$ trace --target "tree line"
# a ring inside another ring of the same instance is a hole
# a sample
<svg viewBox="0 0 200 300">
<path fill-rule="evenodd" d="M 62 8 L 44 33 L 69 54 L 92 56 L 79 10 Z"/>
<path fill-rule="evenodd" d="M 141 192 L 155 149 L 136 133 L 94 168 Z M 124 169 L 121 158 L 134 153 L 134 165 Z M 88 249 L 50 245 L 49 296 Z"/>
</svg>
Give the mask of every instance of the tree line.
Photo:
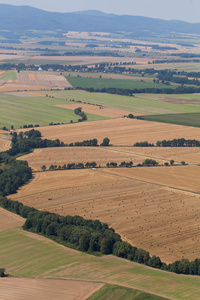
<svg viewBox="0 0 200 300">
<path fill-rule="evenodd" d="M 49 171 L 60 170 L 78 169 L 93 168 L 97 168 L 95 167 L 101 168 L 101 165 L 97 166 L 97 164 L 94 160 L 93 162 L 86 162 L 85 164 L 81 163 L 72 163 L 64 164 L 63 166 L 51 165 L 49 167 Z M 115 168 L 119 167 L 121 168 L 126 167 L 126 168 L 137 167 L 133 166 L 133 161 L 127 162 L 124 161 L 120 163 L 119 164 L 115 162 L 106 163 L 106 167 L 109 168 Z M 145 159 L 145 161 L 140 164 L 141 163 L 137 164 L 137 166 L 138 167 L 145 166 L 156 166 L 160 164 L 156 161 L 152 159 Z M 42 165 L 41 168 L 44 171 L 46 171 L 46 165 Z"/>
<path fill-rule="evenodd" d="M 193 139 L 189 139 L 179 138 L 181 139 L 166 140 L 158 141 L 157 140 L 156 145 L 153 143 L 148 143 L 147 141 L 143 142 L 137 142 L 132 146 L 137 147 L 156 147 L 154 146 L 161 147 L 200 147 L 200 141 Z"/>
<path fill-rule="evenodd" d="M 158 141 L 156 142 L 156 146 L 161 147 L 200 147 L 200 141 L 193 139 L 187 139 L 182 138 L 178 139 L 168 140 Z"/>
<path fill-rule="evenodd" d="M 31 149 L 37 148 L 58 147 L 63 147 L 84 146 L 91 146 L 95 147 L 98 146 L 98 141 L 96 138 L 88 140 L 85 140 L 81 142 L 69 143 L 65 143 L 56 138 L 56 140 L 44 139 L 41 138 L 41 134 L 39 130 L 32 129 L 32 130 L 24 132 L 19 132 L 17 135 L 17 132 L 13 132 L 12 135 L 12 147 L 8 150 L 5 152 L 9 155 L 14 156 L 12 155 L 16 155 L 19 153 L 26 153 L 31 151 Z M 110 139 L 106 137 L 100 145 L 101 146 L 109 146 Z"/>
<path fill-rule="evenodd" d="M 77 90 L 84 90 L 88 92 L 103 93 L 113 94 L 129 96 L 134 96 L 134 94 L 144 93 L 155 94 L 185 94 L 200 93 L 200 87 L 188 86 L 179 86 L 176 88 L 169 88 L 171 87 L 163 88 L 137 88 L 131 89 L 111 88 L 107 88 L 105 87 L 100 89 L 98 88 L 96 89 L 92 87 L 90 88 L 80 87 L 76 87 Z"/>
</svg>

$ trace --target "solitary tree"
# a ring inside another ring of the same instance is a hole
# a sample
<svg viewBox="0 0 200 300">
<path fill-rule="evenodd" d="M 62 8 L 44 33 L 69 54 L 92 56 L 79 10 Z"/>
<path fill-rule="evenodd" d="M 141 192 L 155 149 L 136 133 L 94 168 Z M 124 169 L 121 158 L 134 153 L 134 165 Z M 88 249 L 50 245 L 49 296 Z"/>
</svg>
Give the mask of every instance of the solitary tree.
<svg viewBox="0 0 200 300">
<path fill-rule="evenodd" d="M 101 146 L 108 146 L 110 141 L 110 139 L 106 137 L 106 139 L 105 137 L 102 143 Z"/>
<path fill-rule="evenodd" d="M 40 168 L 44 171 L 46 170 L 46 166 L 44 165 Z"/>
</svg>

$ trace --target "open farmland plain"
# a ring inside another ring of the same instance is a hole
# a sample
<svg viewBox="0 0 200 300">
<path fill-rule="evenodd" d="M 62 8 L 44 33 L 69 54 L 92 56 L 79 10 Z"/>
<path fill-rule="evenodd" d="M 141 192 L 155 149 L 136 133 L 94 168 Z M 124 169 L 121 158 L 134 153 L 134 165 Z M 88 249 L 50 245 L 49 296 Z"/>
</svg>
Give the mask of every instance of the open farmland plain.
<svg viewBox="0 0 200 300">
<path fill-rule="evenodd" d="M 195 113 L 200 113 L 200 104 L 199 95 L 189 95 L 191 94 L 183 95 L 173 95 L 151 94 L 135 94 L 134 97 L 118 95 L 114 95 L 103 93 L 90 93 L 85 91 L 77 90 L 66 90 L 64 91 L 51 91 L 50 94 L 59 99 L 71 99 L 88 103 L 101 105 L 105 107 L 115 108 L 134 112 L 149 115 L 162 114 Z"/>
<path fill-rule="evenodd" d="M 15 128 L 19 128 L 21 126 L 30 124 L 49 125 L 51 122 L 56 123 L 68 123 L 72 120 L 74 122 L 78 122 L 79 116 L 75 115 L 73 109 L 68 109 L 60 107 L 56 107 L 55 105 L 66 104 L 65 100 L 58 99 L 54 99 L 47 97 L 39 96 L 34 94 L 30 95 L 26 93 L 15 93 L 11 92 L 0 95 L 1 122 L 0 126 L 5 126 L 9 129 L 12 124 Z M 107 119 L 107 117 L 100 116 L 91 114 L 87 114 L 88 120 L 93 121 L 91 120 Z M 76 107 L 79 107 L 78 103 Z"/>
<path fill-rule="evenodd" d="M 144 182 L 153 183 L 163 186 L 170 187 L 177 189 L 193 192 L 200 194 L 199 180 L 200 176 L 200 166 L 174 166 L 166 167 L 160 166 L 158 167 L 150 167 L 125 169 L 105 170 L 103 171 L 109 173 L 118 175 L 123 177 L 127 177 Z"/>
<path fill-rule="evenodd" d="M 183 166 L 179 173 L 186 173 L 186 175 L 175 181 L 171 189 L 163 181 L 163 185 L 156 183 L 157 184 L 149 183 L 146 178 L 138 180 L 134 172 L 138 172 L 136 168 L 130 169 L 79 170 L 63 171 L 41 172 L 34 174 L 34 179 L 27 185 L 19 189 L 18 193 L 11 195 L 11 199 L 20 201 L 26 205 L 35 207 L 42 210 L 46 210 L 64 215 L 80 215 L 85 218 L 98 219 L 103 222 L 107 222 L 112 227 L 121 235 L 123 239 L 138 247 L 149 251 L 151 255 L 156 255 L 166 262 L 172 262 L 178 259 L 187 258 L 191 260 L 200 257 L 199 242 L 199 225 L 198 225 L 200 205 L 200 196 L 197 192 L 198 186 L 194 185 L 187 170 Z M 169 182 L 171 174 L 171 168 L 164 167 L 163 172 L 167 183 Z M 179 188 L 186 189 L 186 187 L 193 189 L 196 193 L 179 190 Z M 149 170 L 151 168 L 143 168 L 144 172 Z M 179 184 L 182 179 L 182 185 Z"/>
<path fill-rule="evenodd" d="M 123 161 L 129 162 L 132 161 L 134 165 L 141 164 L 146 158 L 150 158 L 150 156 L 140 155 L 129 152 L 122 149 L 116 150 L 115 148 L 97 147 L 62 147 L 60 148 L 50 148 L 36 149 L 31 153 L 23 156 L 18 159 L 22 160 L 26 160 L 31 168 L 35 171 L 41 171 L 41 166 L 44 165 L 48 168 L 52 165 L 62 166 L 69 163 L 77 163 L 75 164 L 81 163 L 86 164 L 87 162 L 91 162 L 95 161 L 98 166 L 105 167 L 107 163 L 115 162 L 119 164 Z M 167 160 L 165 159 L 158 159 L 157 161 L 161 164 Z"/>
<path fill-rule="evenodd" d="M 198 147 L 116 147 L 111 149 L 113 150 L 111 151 L 119 151 L 122 153 L 129 153 L 135 156 L 141 157 L 141 159 L 149 158 L 154 159 L 157 161 L 162 160 L 169 162 L 169 161 L 174 159 L 175 163 L 180 163 L 184 161 L 188 164 L 200 164 L 200 152 Z"/>
<path fill-rule="evenodd" d="M 44 89 L 59 88 L 61 89 L 68 88 L 72 87 L 70 83 L 68 82 L 64 76 L 60 76 L 43 72 L 45 73 L 33 72 L 27 72 L 13 73 L 15 72 L 6 73 L 4 72 L 0 78 L 2 80 L 4 80 L 4 85 L 3 83 L 0 87 L 0 91 L 8 91 L 29 90 L 37 90 Z"/>
<path fill-rule="evenodd" d="M 38 297 L 44 287 L 45 291 L 48 286 L 48 280 L 46 286 L 42 279 L 40 284 L 38 280 L 45 278 L 50 278 L 52 285 L 49 289 L 54 296 L 53 285 L 55 279 L 64 279 L 54 287 L 59 296 L 62 291 L 65 292 L 69 287 L 66 279 L 72 279 L 88 281 L 85 285 L 94 290 L 94 286 L 92 282 L 97 282 L 95 288 L 100 283 L 115 284 L 144 291 L 171 299 L 176 299 L 180 300 L 185 299 L 199 299 L 199 288 L 200 278 L 197 276 L 185 276 L 154 269 L 119 258 L 109 255 L 107 256 L 97 257 L 76 251 L 62 246 L 50 240 L 38 235 L 18 229 L 11 229 L 0 232 L 0 256 L 4 258 L 4 264 L 8 273 L 13 276 L 28 277 L 40 277 L 35 282 L 33 279 L 33 284 L 38 282 L 38 288 L 35 286 L 35 292 Z M 14 278 L 21 288 L 17 293 L 26 293 L 27 288 L 25 285 L 31 284 L 31 279 L 21 278 L 22 282 L 18 278 Z M 6 286 L 10 286 L 5 277 L 1 282 L 1 291 L 5 292 Z M 78 291 L 82 295 L 79 289 L 81 283 L 77 283 L 77 288 L 69 293 L 76 296 Z M 6 291 L 7 295 L 3 300 L 10 299 L 8 295 L 12 292 L 12 288 Z M 15 289 L 15 298 L 17 294 L 16 282 L 12 282 Z M 58 291 L 58 286 L 66 285 L 62 290 Z M 167 281 L 167 289 L 162 289 L 166 284 Z M 74 287 L 73 280 L 71 286 Z"/>
<path fill-rule="evenodd" d="M 151 159 L 155 159 L 160 165 L 166 162 L 170 163 L 170 160 L 174 160 L 178 165 L 183 161 L 190 164 L 200 164 L 200 153 L 198 148 L 194 147 L 177 148 L 173 147 L 169 148 L 159 147 L 94 147 L 62 147 L 60 148 L 50 148 L 36 149 L 31 153 L 18 158 L 22 160 L 26 160 L 31 168 L 35 171 L 41 171 L 42 165 L 45 165 L 47 169 L 52 165 L 62 166 L 69 163 L 81 163 L 86 164 L 87 162 L 91 162 L 95 161 L 98 166 L 105 167 L 107 163 L 115 162 L 119 165 L 123 161 L 127 162 L 132 161 L 134 166 L 143 162 L 147 158 Z"/>
<path fill-rule="evenodd" d="M 0 61 L 4 62 L 8 60 L 12 63 L 19 64 L 19 63 L 32 64 L 38 65 L 49 64 L 60 64 L 81 65 L 92 65 L 100 63 L 112 62 L 131 62 L 133 61 L 133 57 L 123 57 L 101 56 L 49 56 L 51 55 L 45 56 L 41 56 L 19 55 L 15 55 L 13 59 L 13 55 L 2 54 L 1 56 L 0 54 Z M 144 64 L 148 64 L 148 61 L 152 61 L 152 59 L 143 57 L 143 58 L 139 57 L 135 57 L 134 61 L 142 65 Z"/>
<path fill-rule="evenodd" d="M 169 140 L 177 138 L 194 139 L 200 140 L 200 129 L 198 128 L 189 127 L 162 123 L 143 121 L 145 120 L 129 119 L 124 118 L 120 119 L 115 119 L 100 121 L 88 122 L 72 124 L 60 125 L 59 127 L 55 126 L 50 126 L 40 127 L 43 138 L 53 139 L 57 138 L 66 143 L 81 141 L 89 139 L 97 138 L 100 144 L 106 136 L 110 139 L 110 144 L 118 146 L 132 146 L 134 143 L 147 141 L 150 143 L 155 143 L 159 140 L 163 140 L 164 139 Z"/>
<path fill-rule="evenodd" d="M 110 118 L 120 118 L 126 116 L 131 113 L 135 115 L 133 116 L 140 116 L 143 114 L 132 112 L 134 111 L 128 110 L 130 111 L 118 109 L 100 106 L 88 104 L 80 103 L 81 104 L 76 103 L 78 104 L 71 104 L 55 105 L 58 107 L 69 109 L 75 109 L 79 105 L 86 114 L 88 113 L 102 116 Z"/>
</svg>

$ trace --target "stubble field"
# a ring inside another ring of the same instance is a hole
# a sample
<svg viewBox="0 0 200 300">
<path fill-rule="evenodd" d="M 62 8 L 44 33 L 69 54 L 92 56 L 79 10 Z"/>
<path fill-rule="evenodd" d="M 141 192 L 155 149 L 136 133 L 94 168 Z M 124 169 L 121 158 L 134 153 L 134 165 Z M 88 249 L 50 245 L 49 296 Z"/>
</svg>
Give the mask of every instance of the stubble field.
<svg viewBox="0 0 200 300">
<path fill-rule="evenodd" d="M 164 139 L 169 140 L 177 138 L 194 139 L 200 140 L 200 129 L 196 128 L 169 124 L 159 123 L 133 119 L 127 119 L 123 118 L 121 119 L 116 119 L 100 121 L 79 123 L 56 126 L 52 126 L 40 127 L 43 138 L 53 139 L 57 138 L 66 143 L 81 141 L 89 139 L 97 138 L 100 144 L 105 137 L 108 137 L 110 140 L 110 144 L 117 145 L 132 146 L 134 143 L 147 141 L 151 143 L 155 143 L 159 140 L 163 140 Z"/>
<path fill-rule="evenodd" d="M 31 153 L 23 156 L 18 159 L 22 160 L 26 160 L 31 168 L 35 171 L 41 171 L 42 165 L 45 165 L 47 169 L 52 165 L 62 166 L 69 163 L 77 163 L 75 164 L 81 163 L 86 164 L 87 162 L 91 162 L 95 161 L 97 164 L 97 166 L 105 167 L 107 163 L 115 162 L 119 165 L 120 163 L 124 161 L 128 162 L 132 161 L 134 166 L 143 162 L 148 156 L 143 155 L 139 155 L 126 151 L 122 148 L 117 150 L 115 148 L 97 147 L 62 147 L 60 148 L 54 148 L 36 149 Z M 162 163 L 167 160 L 162 159 L 158 159 L 158 163 Z"/>
<path fill-rule="evenodd" d="M 1 130 L 0 131 L 0 152 L 3 151 L 5 151 L 9 149 L 10 147 L 10 142 L 11 144 L 9 137 L 10 139 L 9 135 L 10 134 L 5 131 Z"/>
<path fill-rule="evenodd" d="M 1 208 L 0 209 L 0 231 L 6 230 L 7 229 L 14 228 L 20 226 L 22 226 L 26 220 L 21 217 L 10 212 Z"/>
<path fill-rule="evenodd" d="M 18 159 L 27 160 L 30 167 L 35 171 L 41 171 L 42 164 L 48 168 L 52 165 L 62 166 L 68 163 L 84 163 L 95 161 L 99 165 L 103 167 L 108 163 L 115 162 L 119 165 L 123 161 L 127 162 L 132 161 L 134 165 L 140 164 L 147 158 L 156 160 L 160 164 L 167 162 L 170 164 L 170 160 L 174 160 L 175 164 L 180 164 L 183 160 L 188 164 L 200 164 L 200 153 L 198 147 L 187 147 L 183 148 L 169 147 L 114 147 L 63 147 L 59 148 L 50 148 L 36 149 L 31 153 L 23 156 Z"/>
<path fill-rule="evenodd" d="M 28 299 L 33 300 L 37 299 L 48 300 L 52 300 L 56 299 L 63 300 L 69 299 L 67 300 L 85 300 L 95 292 L 101 288 L 104 284 L 92 282 L 73 280 L 64 280 L 33 278 L 14 278 L 4 278 L 0 280 L 1 298 L 3 300 L 9 299 L 16 300 L 23 300 Z"/>
<path fill-rule="evenodd" d="M 116 147 L 112 150 L 114 151 L 118 151 L 131 154 L 145 159 L 146 157 L 149 158 L 154 159 L 157 161 L 162 160 L 169 162 L 173 159 L 175 163 L 180 163 L 183 161 L 188 164 L 200 164 L 200 152 L 198 147 Z"/>
<path fill-rule="evenodd" d="M 12 199 L 20 201 L 26 205 L 64 215 L 80 215 L 85 218 L 98 219 L 103 222 L 107 222 L 112 227 L 121 235 L 123 239 L 138 247 L 149 251 L 151 255 L 156 255 L 166 262 L 172 262 L 178 259 L 187 258 L 192 260 L 200 256 L 199 243 L 199 227 L 200 195 L 194 193 L 177 190 L 180 186 L 180 181 L 174 183 L 174 188 L 158 184 L 153 184 L 141 179 L 135 179 L 134 172 L 138 169 L 134 169 L 79 170 L 63 171 L 41 172 L 34 174 L 34 179 L 27 185 L 23 187 L 15 194 L 10 197 Z M 190 173 L 188 173 L 188 177 L 182 178 L 182 186 L 192 184 L 192 179 L 190 179 Z M 167 176 L 168 167 L 163 169 L 165 173 L 164 178 L 170 180 L 171 175 Z"/>
<path fill-rule="evenodd" d="M 73 110 L 79 106 L 82 108 L 82 112 L 83 110 L 86 114 L 88 113 L 102 116 L 110 118 L 118 118 L 126 116 L 131 113 L 135 116 L 138 116 L 143 114 L 132 112 L 134 111 L 128 110 L 130 111 L 118 109 L 100 106 L 93 105 L 80 103 L 81 104 L 76 103 L 78 104 L 71 104 L 55 105 L 58 107 L 69 109 L 73 109 Z"/>
</svg>

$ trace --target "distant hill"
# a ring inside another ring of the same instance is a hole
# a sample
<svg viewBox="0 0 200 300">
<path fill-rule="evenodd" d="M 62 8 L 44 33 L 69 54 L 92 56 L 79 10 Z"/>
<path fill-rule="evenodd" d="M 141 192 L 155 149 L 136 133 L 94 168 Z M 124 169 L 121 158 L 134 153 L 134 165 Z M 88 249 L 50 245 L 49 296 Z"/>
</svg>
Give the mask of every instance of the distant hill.
<svg viewBox="0 0 200 300">
<path fill-rule="evenodd" d="M 108 14 L 98 11 L 83 11 L 68 13 L 63 13 L 49 12 L 28 6 L 15 6 L 3 4 L 0 4 L 0 30 L 24 31 L 27 30 L 54 30 L 58 29 L 65 32 L 70 31 L 78 31 L 113 32 L 111 33 L 122 31 L 128 33 L 134 33 L 141 36 L 156 35 L 163 33 L 169 34 L 178 33 L 200 34 L 200 23 L 194 24 L 176 20 L 170 21 L 137 16 L 123 15 Z"/>
</svg>

